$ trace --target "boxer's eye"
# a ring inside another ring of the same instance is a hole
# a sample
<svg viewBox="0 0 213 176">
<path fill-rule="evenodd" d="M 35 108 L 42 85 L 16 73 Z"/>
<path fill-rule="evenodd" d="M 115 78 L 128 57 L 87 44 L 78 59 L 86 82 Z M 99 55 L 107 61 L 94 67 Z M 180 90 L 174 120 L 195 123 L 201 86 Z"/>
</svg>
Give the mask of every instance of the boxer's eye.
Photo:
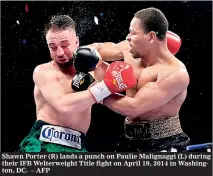
<svg viewBox="0 0 213 176">
<path fill-rule="evenodd" d="M 61 46 L 61 48 L 65 49 L 69 46 L 65 45 L 67 46 Z"/>
<path fill-rule="evenodd" d="M 58 48 L 55 47 L 51 47 L 49 48 L 54 51 Z"/>
</svg>

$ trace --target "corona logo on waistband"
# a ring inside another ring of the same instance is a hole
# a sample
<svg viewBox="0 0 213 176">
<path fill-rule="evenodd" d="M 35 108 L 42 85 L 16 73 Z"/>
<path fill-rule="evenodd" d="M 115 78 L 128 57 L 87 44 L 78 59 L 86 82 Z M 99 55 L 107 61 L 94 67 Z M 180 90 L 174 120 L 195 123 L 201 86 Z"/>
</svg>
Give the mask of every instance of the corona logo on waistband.
<svg viewBox="0 0 213 176">
<path fill-rule="evenodd" d="M 112 71 L 112 75 L 114 76 L 119 88 L 119 90 L 121 90 L 127 88 L 126 84 L 123 83 L 123 80 L 120 72 L 114 71 Z M 114 85 L 114 82 L 113 83 Z"/>
<path fill-rule="evenodd" d="M 58 131 L 53 128 L 50 128 L 48 127 L 44 129 L 42 133 L 42 136 L 45 138 L 50 140 L 51 142 L 52 138 L 56 138 L 68 140 L 79 143 L 79 137 L 73 134 L 61 132 Z"/>
<path fill-rule="evenodd" d="M 56 143 L 58 144 L 70 146 L 80 149 L 81 147 L 81 136 L 80 138 L 81 133 L 71 129 L 68 129 L 61 127 L 49 125 L 44 125 L 42 128 L 41 132 L 40 137 L 39 139 L 46 142 Z"/>
</svg>

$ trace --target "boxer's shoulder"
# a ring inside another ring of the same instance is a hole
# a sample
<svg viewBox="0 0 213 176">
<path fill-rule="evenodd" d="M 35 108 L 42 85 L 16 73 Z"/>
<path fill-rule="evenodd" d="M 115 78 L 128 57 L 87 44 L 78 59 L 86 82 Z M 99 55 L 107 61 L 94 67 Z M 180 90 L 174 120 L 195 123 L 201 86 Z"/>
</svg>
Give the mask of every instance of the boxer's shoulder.
<svg viewBox="0 0 213 176">
<path fill-rule="evenodd" d="M 55 77 L 55 74 L 56 70 L 52 64 L 51 63 L 50 61 L 49 63 L 47 63 L 41 64 L 35 67 L 33 74 L 33 79 L 36 80 L 34 79 L 39 80 L 41 78 L 51 78 Z"/>
<path fill-rule="evenodd" d="M 182 78 L 187 80 L 188 78 L 189 80 L 189 76 L 185 67 L 179 66 L 178 65 L 174 66 L 163 64 L 157 64 L 152 66 L 144 68 L 141 73 L 140 78 L 143 80 L 148 80 L 153 82 L 158 81 L 156 82 L 160 82 L 165 79 L 179 79 L 181 80 Z"/>
<path fill-rule="evenodd" d="M 157 81 L 159 84 L 162 83 L 171 85 L 175 85 L 179 87 L 187 87 L 189 83 L 189 76 L 187 70 L 183 68 L 179 67 L 168 67 L 163 70 L 162 68 L 159 72 L 157 76 Z"/>
<path fill-rule="evenodd" d="M 186 71 L 186 67 L 184 63 L 177 59 L 177 61 L 181 69 L 185 69 Z"/>
<path fill-rule="evenodd" d="M 42 71 L 46 72 L 44 71 L 49 71 L 54 69 L 54 67 L 52 63 L 53 62 L 47 62 L 49 63 L 44 63 L 36 66 L 34 70 L 34 72 L 42 72 L 40 71 L 44 72 Z"/>
</svg>

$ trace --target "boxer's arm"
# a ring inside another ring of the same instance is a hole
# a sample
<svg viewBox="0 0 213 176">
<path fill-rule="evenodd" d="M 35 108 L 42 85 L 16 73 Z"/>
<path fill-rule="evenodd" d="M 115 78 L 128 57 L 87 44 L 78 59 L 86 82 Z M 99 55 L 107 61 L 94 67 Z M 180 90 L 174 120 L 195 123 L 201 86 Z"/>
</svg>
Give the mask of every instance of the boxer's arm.
<svg viewBox="0 0 213 176">
<path fill-rule="evenodd" d="M 35 68 L 33 75 L 33 77 L 35 84 L 39 89 L 47 102 L 59 112 L 64 114 L 67 115 L 73 112 L 80 112 L 88 108 L 95 103 L 96 103 L 90 92 L 88 90 L 80 92 L 74 93 L 64 94 L 63 88 L 61 86 L 54 72 L 45 68 L 41 66 L 39 66 Z"/>
<path fill-rule="evenodd" d="M 130 49 L 130 47 L 127 41 L 125 40 L 116 44 L 116 43 L 111 42 L 99 43 L 94 43 L 87 46 L 92 47 L 98 50 L 98 51 L 102 57 L 103 60 L 106 61 L 110 61 L 123 60 L 124 58 L 123 53 L 121 52 L 125 51 L 129 51 Z"/>
<path fill-rule="evenodd" d="M 155 109 L 167 103 L 178 94 L 185 90 L 189 83 L 189 79 L 188 75 L 186 71 L 181 71 L 178 73 L 174 73 L 166 78 L 160 82 L 151 82 L 144 85 L 137 93 L 134 98 L 116 94 L 111 96 L 104 99 L 104 105 L 105 105 L 112 110 L 123 115 L 131 117 L 137 117 L 142 114 Z"/>
</svg>

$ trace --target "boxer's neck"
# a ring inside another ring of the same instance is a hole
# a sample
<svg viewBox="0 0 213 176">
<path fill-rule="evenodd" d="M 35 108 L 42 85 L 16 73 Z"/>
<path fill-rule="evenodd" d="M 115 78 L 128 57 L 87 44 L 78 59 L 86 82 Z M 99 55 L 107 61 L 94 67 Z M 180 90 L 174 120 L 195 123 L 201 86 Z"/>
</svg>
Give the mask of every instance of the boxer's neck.
<svg viewBox="0 0 213 176">
<path fill-rule="evenodd" d="M 147 55 L 146 55 L 141 59 L 148 65 L 146 66 L 151 66 L 156 64 L 158 63 L 167 62 L 168 60 L 168 55 L 172 55 L 171 54 L 168 49 L 167 45 L 165 41 L 161 42 L 159 42 L 154 45 Z"/>
</svg>

